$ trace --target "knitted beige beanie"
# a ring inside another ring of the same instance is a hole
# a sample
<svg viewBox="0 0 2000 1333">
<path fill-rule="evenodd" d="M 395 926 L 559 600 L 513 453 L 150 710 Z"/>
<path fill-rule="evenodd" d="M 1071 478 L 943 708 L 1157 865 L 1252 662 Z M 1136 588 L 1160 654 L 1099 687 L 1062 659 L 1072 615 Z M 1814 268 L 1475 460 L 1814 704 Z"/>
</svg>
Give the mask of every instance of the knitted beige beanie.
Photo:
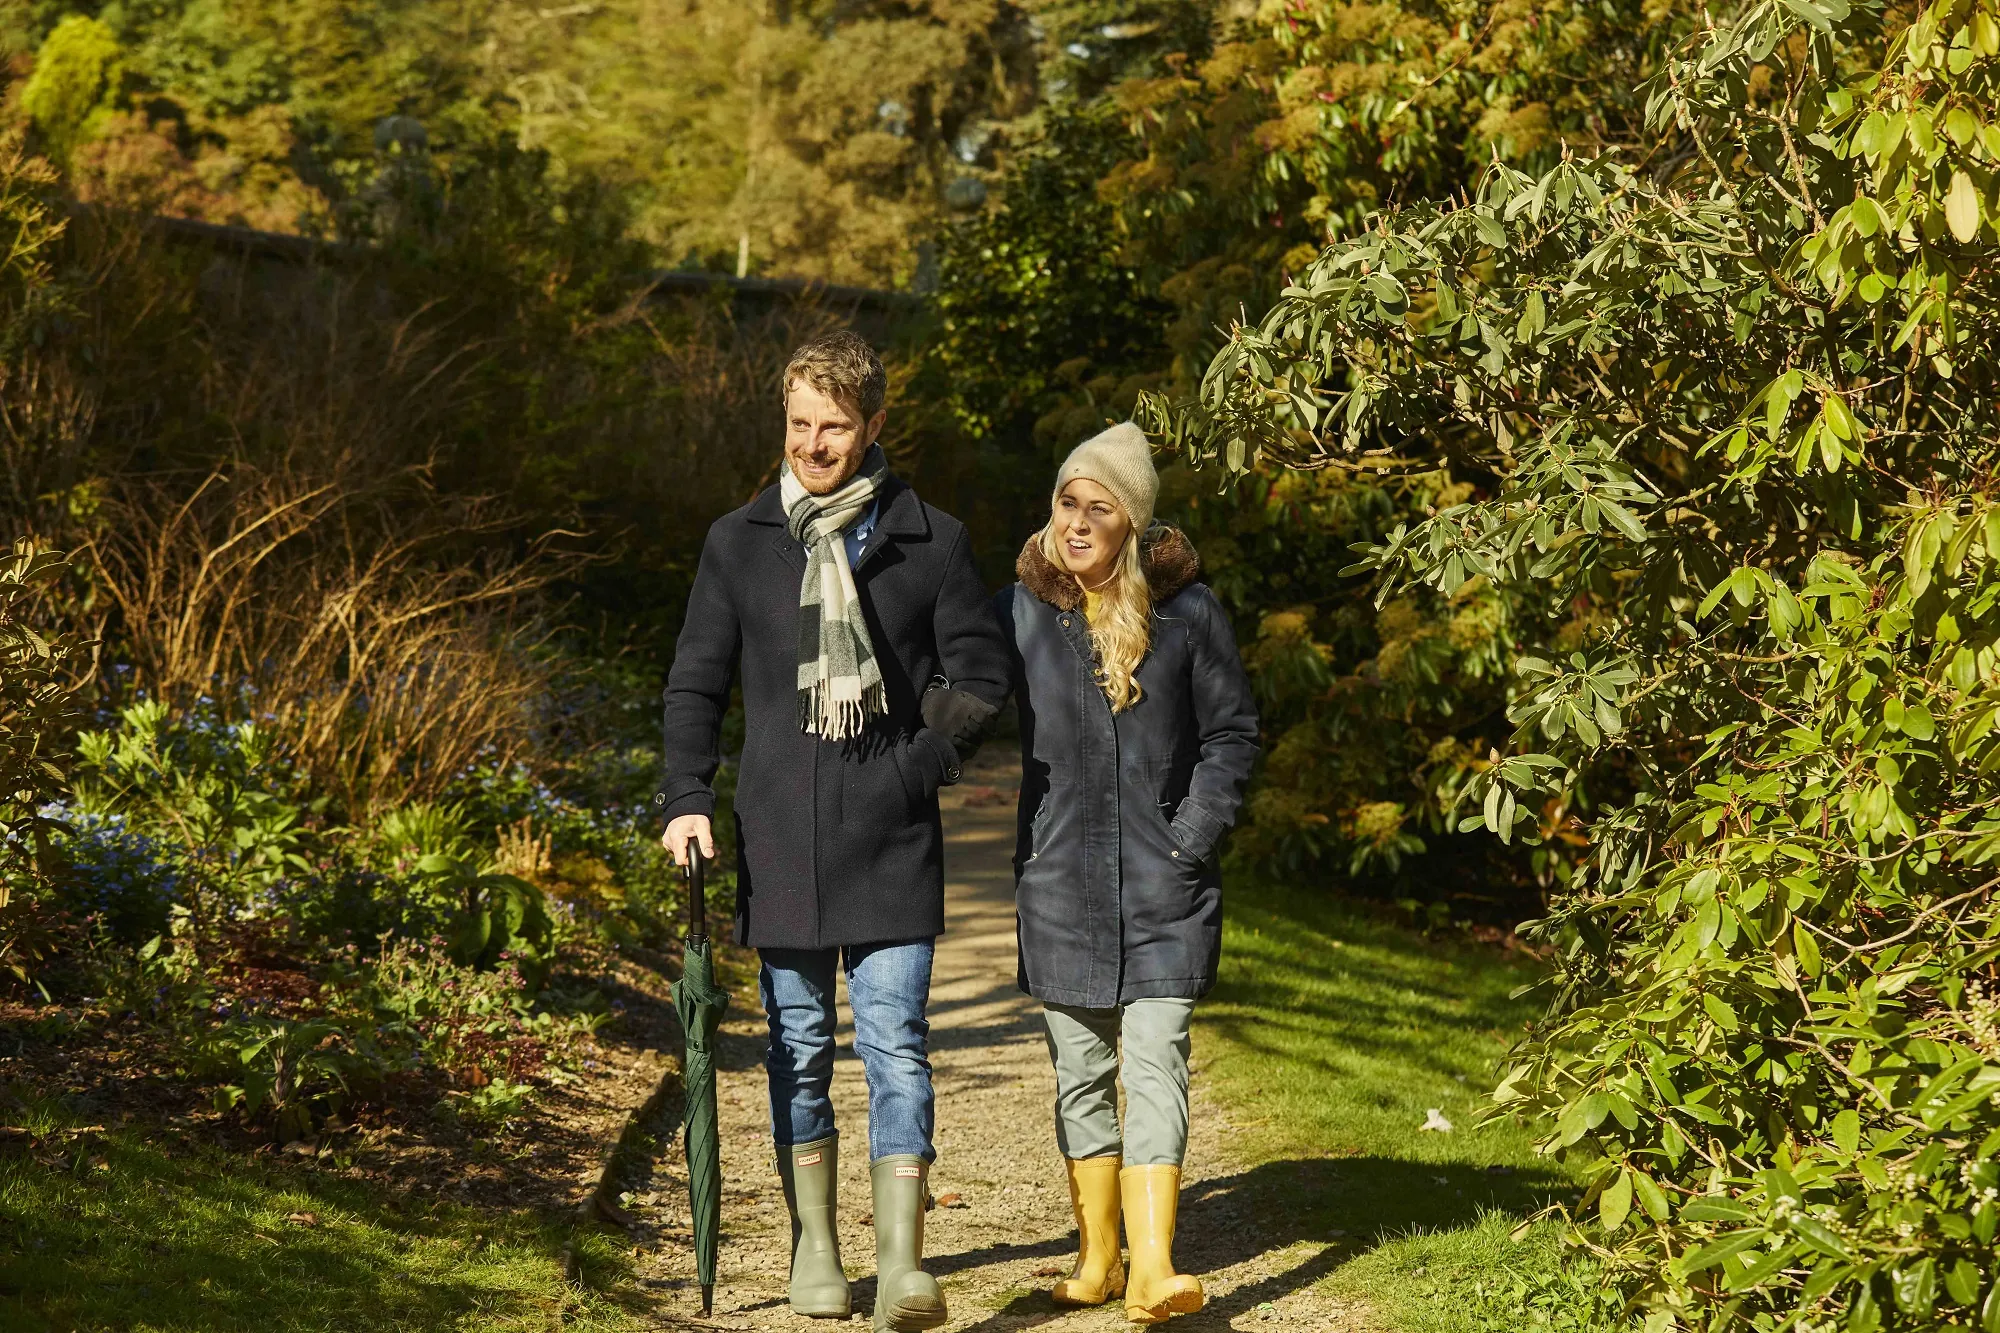
<svg viewBox="0 0 2000 1333">
<path fill-rule="evenodd" d="M 1051 503 L 1053 509 L 1067 483 L 1080 478 L 1095 481 L 1110 491 L 1123 507 L 1135 531 L 1143 534 L 1151 524 L 1160 483 L 1147 437 L 1137 425 L 1129 421 L 1112 426 L 1078 446 L 1063 463 L 1057 477 Z"/>
</svg>

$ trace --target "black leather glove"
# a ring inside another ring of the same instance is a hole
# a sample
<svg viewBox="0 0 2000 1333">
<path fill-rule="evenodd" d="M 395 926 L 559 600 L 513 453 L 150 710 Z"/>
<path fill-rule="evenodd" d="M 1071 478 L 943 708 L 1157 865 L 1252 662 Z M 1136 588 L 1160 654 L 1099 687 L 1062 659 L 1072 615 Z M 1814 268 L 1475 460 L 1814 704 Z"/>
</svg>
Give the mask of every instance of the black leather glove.
<svg viewBox="0 0 2000 1333">
<path fill-rule="evenodd" d="M 950 742 L 957 756 L 960 768 L 975 754 L 998 711 L 998 707 L 971 693 L 941 684 L 932 684 L 921 700 L 921 713 L 925 727 L 936 732 Z"/>
</svg>

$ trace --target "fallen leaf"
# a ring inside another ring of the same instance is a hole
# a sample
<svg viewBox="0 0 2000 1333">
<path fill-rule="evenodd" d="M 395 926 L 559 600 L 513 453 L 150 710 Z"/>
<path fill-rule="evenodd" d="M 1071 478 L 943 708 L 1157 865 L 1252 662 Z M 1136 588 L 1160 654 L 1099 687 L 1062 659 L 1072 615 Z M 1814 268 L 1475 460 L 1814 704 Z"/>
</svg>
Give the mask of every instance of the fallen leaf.
<svg viewBox="0 0 2000 1333">
<path fill-rule="evenodd" d="M 1445 1117 L 1439 1108 L 1427 1108 L 1426 1120 L 1419 1128 L 1420 1132 L 1428 1131 L 1446 1133 L 1451 1132 L 1454 1128 L 1451 1121 Z"/>
<path fill-rule="evenodd" d="M 318 1219 L 315 1213 L 309 1212 L 295 1212 L 288 1215 L 285 1220 L 291 1224 L 303 1227 L 313 1227 L 317 1225 Z"/>
<path fill-rule="evenodd" d="M 950 1192 L 937 1197 L 937 1205 L 946 1208 L 969 1208 L 969 1204 L 962 1194 L 957 1192 Z"/>
<path fill-rule="evenodd" d="M 872 1226 L 874 1220 L 872 1212 L 861 1215 L 858 1224 L 865 1227 Z"/>
<path fill-rule="evenodd" d="M 1067 1275 L 1068 1270 L 1058 1265 L 1046 1265 L 1033 1270 L 1032 1276 L 1039 1277 L 1061 1277 Z"/>
</svg>

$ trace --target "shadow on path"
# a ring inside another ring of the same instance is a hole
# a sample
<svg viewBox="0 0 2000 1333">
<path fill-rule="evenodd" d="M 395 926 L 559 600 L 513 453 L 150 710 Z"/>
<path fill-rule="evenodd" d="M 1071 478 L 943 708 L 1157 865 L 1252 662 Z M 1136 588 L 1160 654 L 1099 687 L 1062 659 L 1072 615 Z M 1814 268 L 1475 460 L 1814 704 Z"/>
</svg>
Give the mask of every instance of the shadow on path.
<svg viewBox="0 0 2000 1333">
<path fill-rule="evenodd" d="M 1490 1208 L 1525 1214 L 1571 1186 L 1553 1171 L 1523 1170 L 1500 1174 L 1465 1166 L 1360 1156 L 1272 1161 L 1232 1174 L 1189 1182 L 1182 1195 L 1175 1255 L 1181 1270 L 1207 1275 L 1234 1268 L 1266 1255 L 1283 1254 L 1288 1264 L 1281 1270 L 1215 1295 L 1204 1312 L 1172 1321 L 1176 1329 L 1220 1328 L 1261 1305 L 1306 1290 L 1380 1242 L 1415 1231 L 1469 1225 Z M 954 1333 L 998 1333 L 1048 1323 L 1068 1313 L 1054 1305 L 1043 1282 L 1041 1290 L 1009 1292 L 1006 1302 L 972 1324 L 955 1327 Z M 1074 1253 L 1073 1236 L 1054 1241 L 997 1245 L 935 1258 L 928 1263 L 940 1276 L 1020 1259 L 1047 1258 L 1061 1263 Z"/>
</svg>

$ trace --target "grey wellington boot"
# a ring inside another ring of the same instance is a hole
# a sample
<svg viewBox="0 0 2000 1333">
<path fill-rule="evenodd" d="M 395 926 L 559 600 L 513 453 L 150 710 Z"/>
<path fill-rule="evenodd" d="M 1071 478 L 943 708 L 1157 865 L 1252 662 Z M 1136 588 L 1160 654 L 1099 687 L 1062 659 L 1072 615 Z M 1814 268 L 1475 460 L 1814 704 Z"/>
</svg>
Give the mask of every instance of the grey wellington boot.
<svg viewBox="0 0 2000 1333">
<path fill-rule="evenodd" d="M 836 1211 L 837 1171 L 837 1138 L 829 1137 L 816 1142 L 778 1147 L 779 1169 L 792 1222 L 792 1262 L 788 1292 L 789 1304 L 797 1314 L 816 1318 L 847 1319 L 851 1312 L 851 1292 L 840 1257 Z"/>
<path fill-rule="evenodd" d="M 949 1319 L 944 1295 L 936 1279 L 922 1270 L 927 1187 L 927 1164 L 917 1155 L 892 1155 L 872 1163 L 871 1170 L 878 1276 L 873 1318 L 873 1329 L 890 1333 L 916 1333 L 943 1325 Z"/>
</svg>

